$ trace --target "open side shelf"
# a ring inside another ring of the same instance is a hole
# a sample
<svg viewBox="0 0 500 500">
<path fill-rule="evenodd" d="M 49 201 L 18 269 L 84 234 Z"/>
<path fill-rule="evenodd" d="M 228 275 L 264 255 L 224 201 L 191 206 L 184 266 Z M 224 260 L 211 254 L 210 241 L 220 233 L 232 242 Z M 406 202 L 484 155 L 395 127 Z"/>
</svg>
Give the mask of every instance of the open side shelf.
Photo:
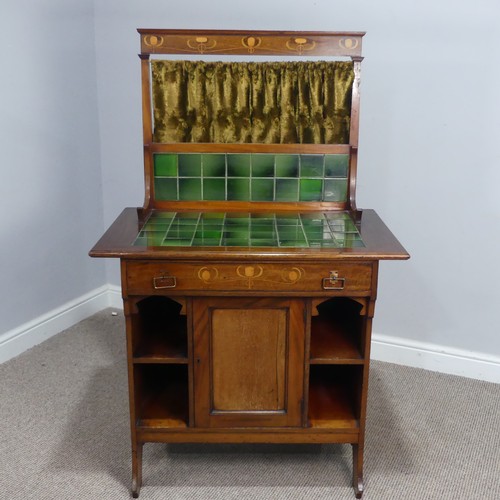
<svg viewBox="0 0 500 500">
<path fill-rule="evenodd" d="M 362 305 L 348 298 L 333 298 L 322 303 L 317 307 L 318 315 L 311 318 L 311 339 L 310 364 L 363 364 L 362 343 L 364 317 L 359 315 Z"/>
<path fill-rule="evenodd" d="M 141 428 L 158 429 L 182 429 L 188 426 L 189 418 L 188 373 L 186 365 L 144 365 L 135 366 L 137 420 L 136 425 Z"/>
<path fill-rule="evenodd" d="M 310 428 L 325 429 L 359 429 L 359 402 L 360 393 L 356 386 L 357 381 L 361 379 L 362 367 L 358 367 L 314 365 L 310 369 L 308 419 Z"/>
<path fill-rule="evenodd" d="M 137 304 L 138 313 L 133 316 L 134 330 L 134 350 L 133 363 L 165 363 L 188 364 L 187 345 L 187 322 L 186 315 L 182 314 L 182 305 L 168 297 L 152 296 L 140 300 Z"/>
</svg>

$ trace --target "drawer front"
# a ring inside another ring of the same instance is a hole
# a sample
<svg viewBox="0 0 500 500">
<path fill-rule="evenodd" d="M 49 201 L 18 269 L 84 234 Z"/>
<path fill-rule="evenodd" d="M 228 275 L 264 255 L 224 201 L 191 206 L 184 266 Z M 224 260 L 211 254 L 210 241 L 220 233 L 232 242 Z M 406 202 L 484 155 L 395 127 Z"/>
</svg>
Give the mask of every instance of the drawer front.
<svg viewBox="0 0 500 500">
<path fill-rule="evenodd" d="M 234 291 L 251 292 L 283 292 L 292 294 L 296 292 L 329 293 L 333 295 L 366 294 L 371 291 L 372 271 L 371 263 L 279 263 L 203 263 L 195 262 L 191 263 L 164 261 L 128 261 L 125 266 L 128 295 L 161 294 L 178 291 L 202 294 L 209 292 L 230 292 Z"/>
</svg>

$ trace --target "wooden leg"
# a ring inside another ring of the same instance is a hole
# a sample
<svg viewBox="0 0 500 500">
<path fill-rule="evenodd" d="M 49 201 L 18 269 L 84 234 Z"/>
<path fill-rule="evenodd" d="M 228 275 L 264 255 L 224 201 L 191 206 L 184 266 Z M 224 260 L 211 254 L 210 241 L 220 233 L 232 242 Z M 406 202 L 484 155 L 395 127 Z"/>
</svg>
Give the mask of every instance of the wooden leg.
<svg viewBox="0 0 500 500">
<path fill-rule="evenodd" d="M 352 444 L 353 452 L 353 486 L 356 498 L 359 499 L 361 498 L 364 490 L 363 479 L 363 447 L 357 444 Z"/>
<path fill-rule="evenodd" d="M 143 443 L 137 443 L 136 448 L 132 450 L 132 495 L 134 499 L 139 497 L 140 490 L 142 483 L 142 459 Z"/>
</svg>

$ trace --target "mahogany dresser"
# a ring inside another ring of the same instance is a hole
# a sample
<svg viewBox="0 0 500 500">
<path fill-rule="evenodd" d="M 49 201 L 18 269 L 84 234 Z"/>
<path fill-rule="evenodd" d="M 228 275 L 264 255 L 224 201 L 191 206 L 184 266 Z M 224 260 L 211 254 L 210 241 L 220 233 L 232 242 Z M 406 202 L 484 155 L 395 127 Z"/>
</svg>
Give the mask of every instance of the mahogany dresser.
<svg viewBox="0 0 500 500">
<path fill-rule="evenodd" d="M 353 451 L 353 485 L 357 499 L 363 493 L 363 460 L 372 322 L 377 292 L 378 266 L 381 259 L 406 259 L 410 257 L 373 210 L 357 210 L 355 199 L 357 168 L 361 49 L 363 33 L 329 32 L 209 31 L 140 29 L 145 187 L 145 202 L 142 208 L 126 208 L 91 251 L 90 256 L 120 258 L 127 342 L 133 479 L 132 494 L 137 498 L 142 482 L 142 451 L 144 443 L 351 443 Z"/>
</svg>

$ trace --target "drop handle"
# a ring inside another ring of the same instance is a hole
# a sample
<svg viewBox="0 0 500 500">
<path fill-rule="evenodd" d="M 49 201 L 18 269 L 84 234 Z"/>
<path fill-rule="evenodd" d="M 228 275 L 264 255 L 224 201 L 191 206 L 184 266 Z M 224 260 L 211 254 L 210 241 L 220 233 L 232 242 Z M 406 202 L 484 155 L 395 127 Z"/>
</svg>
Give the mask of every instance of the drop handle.
<svg viewBox="0 0 500 500">
<path fill-rule="evenodd" d="M 176 277 L 168 275 L 166 272 L 162 272 L 160 276 L 153 277 L 153 288 L 156 290 L 162 289 L 175 288 L 177 284 L 176 281 Z"/>
<path fill-rule="evenodd" d="M 346 278 L 338 276 L 338 271 L 330 271 L 330 276 L 322 279 L 322 286 L 324 290 L 343 290 L 345 286 Z"/>
</svg>

